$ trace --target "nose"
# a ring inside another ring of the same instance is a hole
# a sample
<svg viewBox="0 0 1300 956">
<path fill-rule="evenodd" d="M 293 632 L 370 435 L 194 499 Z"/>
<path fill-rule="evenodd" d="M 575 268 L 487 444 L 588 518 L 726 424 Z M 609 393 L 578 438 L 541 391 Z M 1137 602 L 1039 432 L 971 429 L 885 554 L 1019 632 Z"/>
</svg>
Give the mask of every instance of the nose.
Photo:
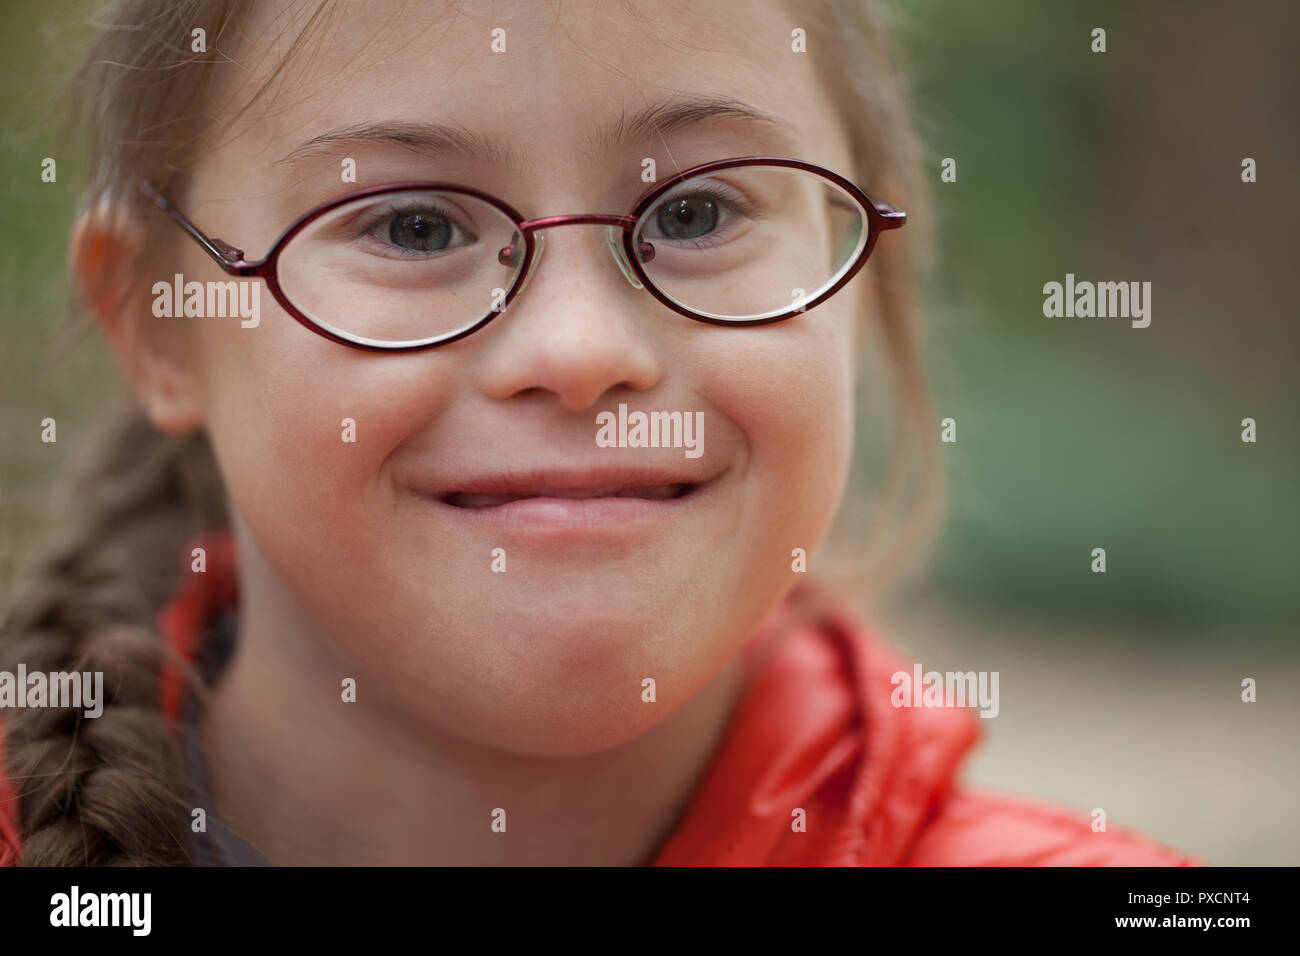
<svg viewBox="0 0 1300 956">
<path fill-rule="evenodd" d="M 545 248 L 547 229 L 565 225 L 604 225 L 606 243 L 623 276 L 634 289 L 639 290 L 644 288 L 630 264 L 623 242 L 624 236 L 634 228 L 636 220 L 631 217 L 593 214 L 557 216 L 528 221 L 522 224 L 522 231 L 534 233 L 534 253 L 527 272 L 524 277 L 518 294 L 522 294 L 539 266 Z M 643 261 L 648 261 L 654 255 L 653 246 L 642 240 L 640 254 Z M 503 265 L 508 264 L 508 256 L 517 254 L 516 246 L 512 245 L 499 254 Z"/>
<path fill-rule="evenodd" d="M 533 285 L 530 295 L 524 295 L 537 273 L 546 245 L 546 229 L 556 225 L 603 225 L 605 243 L 624 279 L 637 291 L 644 289 L 627 260 L 622 238 L 628 227 L 623 216 L 554 217 L 523 224 L 534 232 L 535 251 L 521 285 L 504 314 L 487 331 L 496 331 L 485 364 L 485 392 L 500 400 L 535 390 L 552 393 L 566 411 L 578 411 L 591 407 L 608 391 L 620 387 L 641 391 L 650 389 L 662 377 L 662 365 L 645 317 L 659 306 L 652 296 L 617 295 L 608 268 L 600 266 L 600 257 L 591 255 L 592 242 L 571 241 L 553 249 L 546 276 Z M 573 240 L 583 238 L 574 230 Z"/>
</svg>

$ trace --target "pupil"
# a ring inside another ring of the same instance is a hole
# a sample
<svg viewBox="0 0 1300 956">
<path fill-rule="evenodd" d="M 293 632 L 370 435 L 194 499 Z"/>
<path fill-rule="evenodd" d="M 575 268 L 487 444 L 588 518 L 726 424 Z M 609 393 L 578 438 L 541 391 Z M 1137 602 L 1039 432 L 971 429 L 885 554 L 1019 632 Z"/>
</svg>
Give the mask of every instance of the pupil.
<svg viewBox="0 0 1300 956">
<path fill-rule="evenodd" d="M 406 213 L 395 217 L 390 224 L 389 238 L 395 245 L 418 251 L 432 251 L 444 248 L 450 237 L 450 224 L 444 216 L 433 216 L 423 213 Z"/>
<path fill-rule="evenodd" d="M 665 236 L 671 239 L 692 239 L 700 237 L 715 229 L 718 219 L 718 206 L 712 199 L 700 197 L 692 198 L 687 197 L 675 200 L 661 207 L 658 216 L 658 226 Z"/>
</svg>

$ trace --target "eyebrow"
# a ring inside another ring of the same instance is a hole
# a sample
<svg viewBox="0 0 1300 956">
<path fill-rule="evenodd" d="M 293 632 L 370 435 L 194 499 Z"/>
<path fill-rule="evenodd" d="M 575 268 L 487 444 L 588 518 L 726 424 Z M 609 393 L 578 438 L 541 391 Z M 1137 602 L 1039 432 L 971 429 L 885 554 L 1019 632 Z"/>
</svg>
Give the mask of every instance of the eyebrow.
<svg viewBox="0 0 1300 956">
<path fill-rule="evenodd" d="M 709 119 L 730 118 L 780 133 L 795 142 L 801 137 L 798 131 L 790 122 L 738 100 L 712 97 L 694 97 L 663 102 L 646 107 L 629 117 L 624 113 L 616 124 L 597 131 L 593 138 L 605 150 L 631 142 L 654 133 L 661 135 Z"/>
<path fill-rule="evenodd" d="M 371 143 L 403 146 L 416 152 L 462 156 L 478 162 L 497 164 L 512 168 L 518 168 L 518 153 L 510 144 L 495 141 L 462 125 L 402 122 L 357 123 L 330 130 L 309 139 L 278 160 L 275 165 L 290 164 L 312 156 L 332 152 L 336 147 Z M 796 144 L 801 137 L 797 129 L 785 120 L 737 100 L 713 97 L 692 97 L 653 104 L 629 115 L 624 111 L 615 123 L 594 129 L 586 141 L 607 152 L 619 145 L 628 144 L 656 134 L 660 136 L 710 119 L 733 119 L 781 135 L 783 144 Z"/>
</svg>

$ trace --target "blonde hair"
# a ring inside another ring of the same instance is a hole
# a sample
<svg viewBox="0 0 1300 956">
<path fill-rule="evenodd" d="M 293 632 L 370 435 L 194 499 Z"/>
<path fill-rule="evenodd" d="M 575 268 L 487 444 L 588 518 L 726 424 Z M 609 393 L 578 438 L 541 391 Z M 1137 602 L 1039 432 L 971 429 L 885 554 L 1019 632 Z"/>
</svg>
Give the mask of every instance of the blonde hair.
<svg viewBox="0 0 1300 956">
<path fill-rule="evenodd" d="M 186 864 L 187 814 L 181 755 L 160 703 L 157 676 L 168 653 L 154 620 L 180 579 L 184 547 L 197 534 L 227 524 L 225 490 L 206 434 L 161 435 L 130 400 L 99 429 L 99 439 L 80 462 L 61 523 L 15 585 L 0 630 L 0 669 L 14 670 L 19 660 L 33 670 L 102 670 L 113 698 L 99 719 L 83 720 L 80 711 L 43 708 L 18 710 L 4 721 L 4 750 L 9 776 L 17 789 L 23 864 Z M 159 231 L 145 241 L 134 273 L 144 276 L 149 250 L 167 248 L 170 223 L 140 207 L 135 187 L 144 180 L 178 193 L 210 127 L 210 93 L 222 69 L 236 63 L 237 28 L 251 9 L 251 0 L 114 0 L 96 19 L 101 26 L 70 84 L 78 97 L 73 114 L 88 157 L 82 192 L 83 209 L 105 201 L 134 211 L 142 225 Z M 799 20 L 851 139 L 857 179 L 911 213 L 910 226 L 879 244 L 870 264 L 878 292 L 877 320 L 901 407 L 894 460 L 914 458 L 914 423 L 929 420 L 915 337 L 917 276 L 926 244 L 918 152 L 899 77 L 886 50 L 884 30 L 874 3 L 819 0 L 799 4 Z M 313 39 L 334 3 L 325 0 L 293 39 L 279 69 Z M 206 26 L 210 53 L 196 57 L 185 44 L 195 24 Z M 897 467 L 883 497 L 888 504 L 911 480 Z M 181 666 L 192 689 L 203 694 L 197 673 Z"/>
</svg>

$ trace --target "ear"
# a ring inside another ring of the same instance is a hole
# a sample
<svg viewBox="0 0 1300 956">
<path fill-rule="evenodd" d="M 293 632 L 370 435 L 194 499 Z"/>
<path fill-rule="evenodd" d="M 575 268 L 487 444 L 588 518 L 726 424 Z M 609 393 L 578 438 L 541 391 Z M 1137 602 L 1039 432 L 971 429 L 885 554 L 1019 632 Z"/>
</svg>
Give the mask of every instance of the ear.
<svg viewBox="0 0 1300 956">
<path fill-rule="evenodd" d="M 171 281 L 155 263 L 158 257 L 146 254 L 147 232 L 133 211 L 106 200 L 82 213 L 70 235 L 69 262 L 82 297 L 112 349 L 119 364 L 155 428 L 176 435 L 203 426 L 203 406 L 193 338 L 182 321 L 154 316 L 150 291 L 154 279 Z"/>
</svg>

